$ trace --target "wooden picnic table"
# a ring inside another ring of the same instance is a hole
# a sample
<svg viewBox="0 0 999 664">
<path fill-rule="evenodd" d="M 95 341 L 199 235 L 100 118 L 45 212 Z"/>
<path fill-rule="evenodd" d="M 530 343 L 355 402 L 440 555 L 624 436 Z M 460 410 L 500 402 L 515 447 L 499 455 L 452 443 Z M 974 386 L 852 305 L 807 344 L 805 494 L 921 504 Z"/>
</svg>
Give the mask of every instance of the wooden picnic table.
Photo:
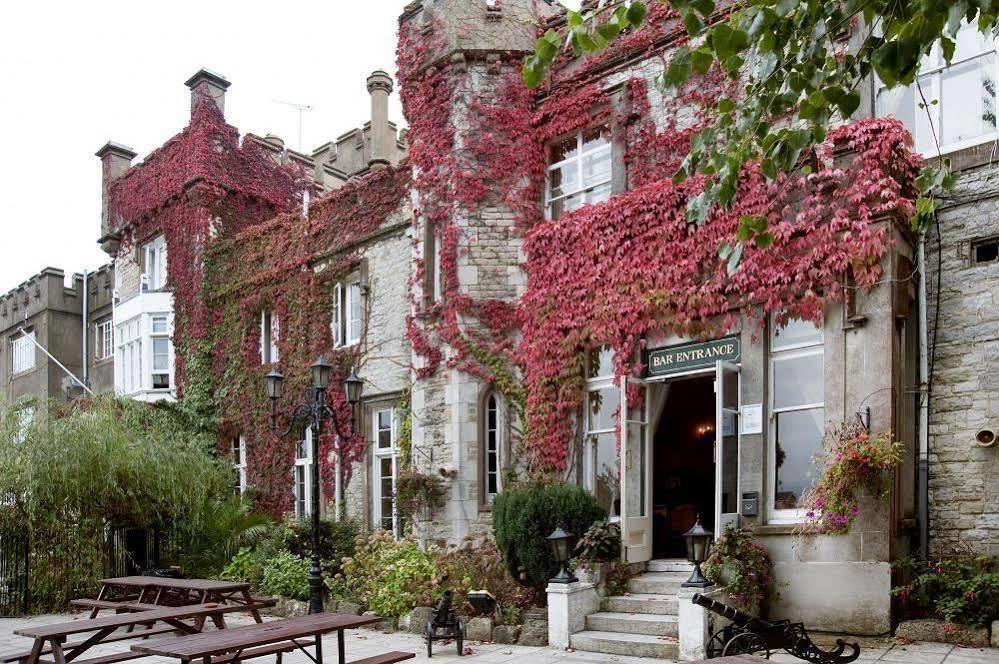
<svg viewBox="0 0 999 664">
<path fill-rule="evenodd" d="M 99 580 L 101 586 L 96 600 L 85 600 L 76 602 L 77 606 L 91 608 L 90 618 L 95 618 L 101 609 L 129 610 L 126 604 L 147 605 L 161 605 L 166 599 L 179 598 L 182 604 L 205 603 L 241 604 L 251 614 L 257 623 L 263 622 L 258 610 L 268 603 L 253 598 L 250 593 L 250 584 L 245 582 L 227 581 L 208 579 L 183 579 L 148 576 L 127 576 Z M 110 599 L 120 589 L 131 591 L 131 595 L 124 600 L 117 602 Z"/>
<path fill-rule="evenodd" d="M 143 654 L 173 657 L 185 663 L 200 659 L 206 664 L 237 664 L 242 660 L 274 654 L 280 663 L 282 653 L 300 649 L 314 664 L 323 664 L 322 635 L 336 630 L 338 639 L 338 664 L 346 664 L 344 630 L 376 623 L 380 618 L 372 616 L 361 616 L 331 613 L 321 613 L 232 628 L 223 631 L 207 632 L 187 637 L 146 642 L 133 645 L 131 650 Z M 414 657 L 414 653 L 390 652 L 350 663 L 353 664 L 390 664 Z M 306 646 L 314 646 L 314 656 L 306 650 Z"/>
<path fill-rule="evenodd" d="M 225 629 L 224 614 L 245 610 L 242 605 L 204 605 L 198 604 L 181 607 L 163 607 L 137 612 L 122 613 L 95 619 L 75 620 L 53 624 L 29 626 L 14 630 L 15 634 L 35 639 L 32 648 L 27 651 L 0 655 L 0 661 L 28 664 L 109 664 L 143 656 L 131 651 L 81 660 L 77 658 L 91 647 L 117 641 L 168 633 L 176 631 L 182 634 L 196 634 L 201 632 L 206 619 L 210 619 L 221 630 Z M 75 643 L 65 643 L 68 636 L 89 633 L 94 632 Z M 52 653 L 52 660 L 41 660 L 40 655 Z M 147 626 L 142 630 L 130 631 L 137 626 Z M 124 633 L 114 633 L 121 628 L 130 630 Z M 193 618 L 193 625 L 184 621 Z M 165 623 L 157 628 L 156 623 Z"/>
</svg>

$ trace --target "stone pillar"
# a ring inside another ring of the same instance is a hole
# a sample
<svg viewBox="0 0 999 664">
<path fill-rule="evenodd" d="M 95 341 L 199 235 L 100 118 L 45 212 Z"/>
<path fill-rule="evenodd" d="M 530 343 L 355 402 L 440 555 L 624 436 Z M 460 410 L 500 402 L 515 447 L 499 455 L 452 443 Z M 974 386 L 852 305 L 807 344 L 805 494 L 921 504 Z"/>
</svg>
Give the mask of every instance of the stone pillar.
<svg viewBox="0 0 999 664">
<path fill-rule="evenodd" d="M 377 70 L 370 74 L 367 80 L 367 89 L 370 95 L 371 105 L 370 129 L 371 133 L 371 149 L 369 163 L 370 167 L 390 164 L 393 155 L 392 144 L 396 139 L 395 132 L 390 126 L 388 116 L 388 104 L 389 96 L 393 88 L 392 78 L 385 71 Z"/>
<path fill-rule="evenodd" d="M 677 593 L 678 607 L 679 661 L 693 661 L 706 659 L 706 646 L 709 635 L 709 612 L 704 608 L 693 603 L 692 598 L 694 594 L 705 590 L 698 588 L 681 588 Z"/>
<path fill-rule="evenodd" d="M 599 610 L 600 597 L 594 584 L 583 582 L 572 583 L 550 583 L 547 588 L 549 647 L 564 649 L 569 649 L 571 634 L 584 630 L 586 616 Z"/>
<path fill-rule="evenodd" d="M 203 67 L 184 83 L 191 91 L 191 110 L 193 114 L 199 98 L 204 97 L 210 98 L 215 104 L 220 112 L 224 115 L 225 93 L 231 83 L 222 76 Z"/>
</svg>

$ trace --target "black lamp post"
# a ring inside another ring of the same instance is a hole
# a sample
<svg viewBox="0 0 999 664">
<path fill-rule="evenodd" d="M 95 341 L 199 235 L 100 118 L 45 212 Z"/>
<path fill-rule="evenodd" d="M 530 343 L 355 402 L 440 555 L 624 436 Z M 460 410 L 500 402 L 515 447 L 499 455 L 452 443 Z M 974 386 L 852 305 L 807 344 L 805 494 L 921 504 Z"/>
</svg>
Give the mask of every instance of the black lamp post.
<svg viewBox="0 0 999 664">
<path fill-rule="evenodd" d="M 694 587 L 703 588 L 712 585 L 703 575 L 700 566 L 706 558 L 713 534 L 702 526 L 699 514 L 693 527 L 683 534 L 686 543 L 688 560 L 695 565 L 691 578 L 681 584 L 682 587 Z"/>
<path fill-rule="evenodd" d="M 556 527 L 554 531 L 546 538 L 552 557 L 555 562 L 559 564 L 560 569 L 557 575 L 549 580 L 552 583 L 573 583 L 579 580 L 572 574 L 568 571 L 568 561 L 570 558 L 574 535 L 565 531 L 560 527 Z"/>
<path fill-rule="evenodd" d="M 277 432 L 277 401 L 284 396 L 284 376 L 274 368 L 265 376 L 266 392 L 270 402 L 270 430 L 280 437 L 288 436 L 297 421 L 307 421 L 312 430 L 311 455 L 311 520 L 312 528 L 309 582 L 310 590 L 309 613 L 321 613 L 323 608 L 321 564 L 319 549 L 320 498 L 319 441 L 323 420 L 331 419 L 337 436 L 335 489 L 338 520 L 342 516 L 339 512 L 342 504 L 342 475 L 340 441 L 344 438 L 336 412 L 326 405 L 326 393 L 332 374 L 332 366 L 321 356 L 311 366 L 312 379 L 311 398 L 296 407 L 291 416 L 288 427 L 281 432 Z M 351 409 L 359 402 L 363 383 L 353 370 L 344 383 L 345 397 Z"/>
</svg>

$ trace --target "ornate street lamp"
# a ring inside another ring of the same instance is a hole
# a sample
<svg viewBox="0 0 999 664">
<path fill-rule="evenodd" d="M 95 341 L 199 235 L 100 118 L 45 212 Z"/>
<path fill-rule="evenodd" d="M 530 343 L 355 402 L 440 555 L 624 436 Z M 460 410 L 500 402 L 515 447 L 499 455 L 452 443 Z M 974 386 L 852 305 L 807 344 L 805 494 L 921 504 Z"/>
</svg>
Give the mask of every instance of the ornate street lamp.
<svg viewBox="0 0 999 664">
<path fill-rule="evenodd" d="M 682 587 L 696 587 L 703 588 L 712 585 L 703 575 L 700 566 L 706 558 L 713 534 L 702 526 L 699 514 L 693 527 L 683 534 L 686 543 L 688 560 L 695 565 L 691 578 L 681 584 Z"/>
<path fill-rule="evenodd" d="M 550 579 L 550 583 L 573 583 L 579 580 L 568 571 L 568 562 L 571 553 L 574 535 L 565 531 L 560 527 L 556 527 L 554 531 L 546 538 L 550 552 L 554 561 L 559 564 L 560 570 L 556 576 Z"/>
<path fill-rule="evenodd" d="M 340 519 L 343 500 L 343 484 L 340 442 L 345 438 L 335 411 L 326 405 L 326 392 L 332 376 L 332 365 L 321 356 L 311 366 L 312 381 L 311 398 L 296 407 L 290 417 L 288 427 L 282 431 L 277 430 L 277 402 L 284 395 L 284 376 L 273 368 L 265 377 L 266 394 L 270 402 L 270 429 L 276 436 L 283 437 L 288 435 L 299 420 L 309 423 L 312 434 L 311 451 L 311 520 L 312 528 L 309 582 L 310 590 L 309 613 L 319 613 L 323 611 L 321 564 L 319 549 L 320 545 L 320 499 L 319 441 L 323 422 L 328 419 L 332 422 L 337 438 L 335 491 L 336 519 Z M 359 402 L 363 383 L 353 369 L 350 375 L 344 382 L 345 397 L 351 409 Z"/>
</svg>

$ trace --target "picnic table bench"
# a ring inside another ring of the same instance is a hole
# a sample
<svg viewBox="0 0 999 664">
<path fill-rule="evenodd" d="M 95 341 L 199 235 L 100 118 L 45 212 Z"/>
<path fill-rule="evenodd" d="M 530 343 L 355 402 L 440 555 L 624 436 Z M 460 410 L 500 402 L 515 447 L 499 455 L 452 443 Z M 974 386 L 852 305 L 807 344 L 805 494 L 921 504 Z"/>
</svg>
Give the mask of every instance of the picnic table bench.
<svg viewBox="0 0 999 664">
<path fill-rule="evenodd" d="M 257 623 L 263 622 L 258 609 L 275 605 L 275 600 L 267 598 L 256 598 L 250 595 L 250 583 L 207 579 L 182 579 L 138 575 L 101 579 L 100 590 L 96 599 L 74 600 L 71 604 L 79 608 L 90 608 L 90 618 L 96 618 L 102 609 L 121 611 L 147 610 L 151 607 L 158 607 L 169 601 L 182 605 L 214 603 L 240 605 L 251 614 Z"/>
<path fill-rule="evenodd" d="M 0 654 L 0 662 L 16 662 L 22 664 L 111 664 L 141 657 L 138 653 L 130 651 L 86 659 L 76 659 L 92 647 L 122 640 L 176 632 L 183 634 L 196 634 L 201 632 L 206 619 L 210 619 L 220 630 L 225 628 L 224 614 L 246 610 L 242 605 L 204 605 L 200 604 L 182 607 L 156 607 L 152 609 L 118 614 L 94 619 L 69 621 L 60 623 L 30 626 L 17 629 L 13 633 L 35 639 L 31 650 Z M 77 642 L 66 643 L 66 637 L 94 632 Z M 120 628 L 130 630 L 138 626 L 145 626 L 141 630 L 115 634 Z M 41 659 L 42 654 L 51 654 L 53 659 Z M 193 619 L 193 625 L 183 621 Z"/>
<path fill-rule="evenodd" d="M 131 646 L 132 650 L 143 655 L 159 655 L 180 659 L 184 664 L 199 659 L 205 664 L 237 664 L 242 660 L 275 654 L 280 664 L 282 653 L 300 650 L 315 664 L 323 664 L 322 635 L 336 630 L 338 639 L 338 664 L 345 664 L 344 630 L 375 623 L 380 618 L 369 616 L 359 616 L 331 613 L 320 613 L 269 622 L 238 627 L 221 631 L 207 632 L 187 637 L 146 642 Z M 358 660 L 349 664 L 392 664 L 414 657 L 414 653 L 394 651 Z M 305 650 L 309 645 L 314 647 L 314 655 Z"/>
</svg>

